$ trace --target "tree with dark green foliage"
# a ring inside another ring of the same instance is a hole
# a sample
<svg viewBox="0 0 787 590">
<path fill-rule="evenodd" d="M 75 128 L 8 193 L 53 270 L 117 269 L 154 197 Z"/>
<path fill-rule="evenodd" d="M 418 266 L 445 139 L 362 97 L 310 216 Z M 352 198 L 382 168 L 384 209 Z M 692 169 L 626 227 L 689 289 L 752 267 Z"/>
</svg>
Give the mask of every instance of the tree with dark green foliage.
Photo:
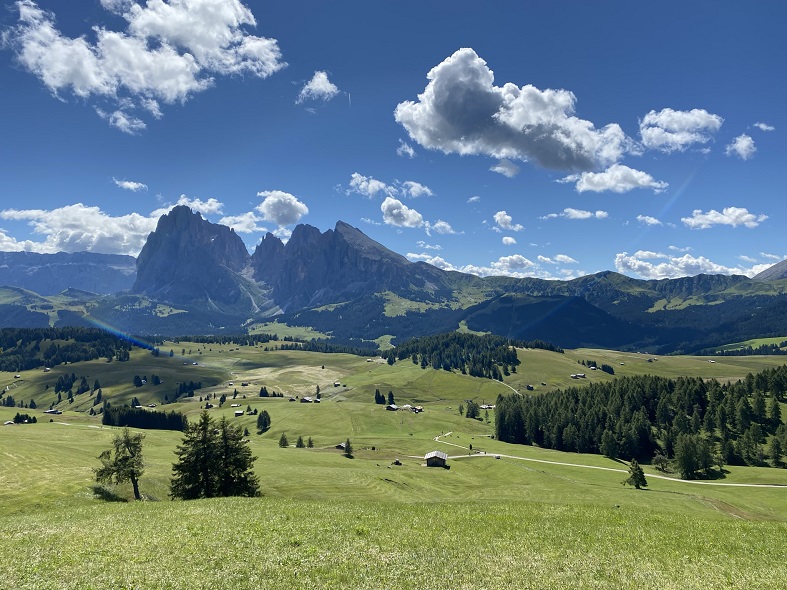
<svg viewBox="0 0 787 590">
<path fill-rule="evenodd" d="M 144 463 L 142 453 L 142 442 L 145 436 L 144 434 L 132 434 L 127 427 L 113 437 L 112 448 L 104 451 L 98 457 L 102 463 L 102 467 L 94 469 L 96 481 L 102 484 L 110 483 L 121 484 L 127 482 L 131 482 L 135 499 L 141 500 L 141 495 L 139 489 L 139 479 L 144 472 Z"/>
<path fill-rule="evenodd" d="M 344 451 L 344 455 L 348 458 L 353 458 L 353 449 L 350 438 L 348 437 L 345 443 Z"/>
<path fill-rule="evenodd" d="M 256 459 L 252 454 L 240 426 L 227 421 L 224 416 L 217 425 L 207 412 L 203 412 L 198 421 L 187 428 L 183 441 L 177 448 L 176 453 L 178 460 L 173 466 L 173 476 L 170 493 L 172 497 L 186 500 L 224 496 L 259 496 L 259 482 L 253 471 L 253 463 Z"/>
<path fill-rule="evenodd" d="M 305 448 L 305 444 L 302 436 L 300 434 L 296 442 L 296 448 Z"/>
<path fill-rule="evenodd" d="M 387 398 L 388 404 L 389 405 L 394 405 L 395 403 L 395 398 L 393 392 L 389 390 Z"/>
<path fill-rule="evenodd" d="M 307 448 L 314 448 L 314 443 L 312 437 L 309 437 L 307 441 Z"/>
<path fill-rule="evenodd" d="M 280 448 L 287 448 L 289 445 L 288 439 L 286 435 L 286 433 L 282 432 L 278 444 Z"/>
<path fill-rule="evenodd" d="M 270 416 L 267 411 L 268 410 L 264 410 L 258 415 L 257 422 L 257 430 L 259 435 L 265 432 L 270 429 L 271 425 L 271 420 Z"/>
<path fill-rule="evenodd" d="M 648 486 L 646 478 L 643 470 L 635 458 L 630 461 L 629 473 L 629 477 L 623 481 L 623 485 L 631 485 L 635 487 L 635 489 L 640 489 Z"/>
</svg>

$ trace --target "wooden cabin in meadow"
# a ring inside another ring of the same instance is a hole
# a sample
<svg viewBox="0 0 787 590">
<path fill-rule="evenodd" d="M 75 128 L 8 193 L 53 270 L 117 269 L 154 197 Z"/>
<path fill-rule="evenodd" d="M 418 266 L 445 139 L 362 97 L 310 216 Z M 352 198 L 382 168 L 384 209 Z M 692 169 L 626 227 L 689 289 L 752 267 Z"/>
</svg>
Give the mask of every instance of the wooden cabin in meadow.
<svg viewBox="0 0 787 590">
<path fill-rule="evenodd" d="M 425 455 L 425 459 L 427 467 L 446 467 L 448 456 L 445 452 L 436 450 L 430 452 Z"/>
</svg>

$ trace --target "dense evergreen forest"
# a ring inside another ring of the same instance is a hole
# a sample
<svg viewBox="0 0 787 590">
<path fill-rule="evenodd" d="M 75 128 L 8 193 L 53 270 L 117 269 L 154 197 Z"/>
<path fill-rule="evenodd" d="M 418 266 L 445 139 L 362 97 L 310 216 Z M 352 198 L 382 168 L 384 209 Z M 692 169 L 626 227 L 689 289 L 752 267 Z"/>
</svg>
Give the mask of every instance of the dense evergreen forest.
<svg viewBox="0 0 787 590">
<path fill-rule="evenodd" d="M 492 335 L 480 335 L 453 332 L 439 335 L 411 339 L 393 349 L 383 352 L 382 356 L 391 364 L 396 360 L 401 361 L 408 359 L 424 368 L 429 367 L 448 371 L 457 370 L 472 376 L 503 380 L 503 376 L 515 371 L 520 362 L 517 357 L 516 348 L 537 348 L 562 353 L 562 349 L 544 341 L 520 341 Z"/>
<path fill-rule="evenodd" d="M 684 478 L 694 478 L 702 472 L 707 474 L 713 465 L 733 464 L 766 465 L 766 456 L 776 465 L 781 465 L 781 455 L 787 447 L 787 430 L 782 420 L 780 405 L 787 390 L 787 366 L 765 370 L 731 384 L 694 377 L 671 379 L 646 375 L 620 378 L 607 383 L 594 383 L 582 388 L 574 387 L 537 396 L 499 396 L 496 406 L 496 435 L 502 441 L 521 444 L 531 444 L 564 451 L 603 454 L 612 458 L 647 460 L 657 464 L 673 459 Z M 767 455 L 763 446 L 768 440 Z"/>
<path fill-rule="evenodd" d="M 127 360 L 132 345 L 130 341 L 96 328 L 73 327 L 60 328 L 0 328 L 0 371 L 16 371 L 33 369 L 41 367 L 53 367 L 61 364 L 103 358 L 119 360 Z"/>
<path fill-rule="evenodd" d="M 139 428 L 185 431 L 188 424 L 187 418 L 183 413 L 174 411 L 166 412 L 135 408 L 125 406 L 115 407 L 108 404 L 103 408 L 102 419 L 102 425 Z"/>
<path fill-rule="evenodd" d="M 705 355 L 728 356 L 740 356 L 763 355 L 787 355 L 787 339 L 777 344 L 763 344 L 756 347 L 748 346 L 735 349 L 715 351 L 717 350 L 706 351 Z"/>
</svg>

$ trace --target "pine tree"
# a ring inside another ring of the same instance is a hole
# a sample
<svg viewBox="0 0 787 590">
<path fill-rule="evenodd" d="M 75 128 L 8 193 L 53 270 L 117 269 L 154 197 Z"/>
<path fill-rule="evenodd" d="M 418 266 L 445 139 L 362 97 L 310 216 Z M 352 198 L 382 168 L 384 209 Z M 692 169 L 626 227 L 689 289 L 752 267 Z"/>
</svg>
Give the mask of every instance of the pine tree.
<svg viewBox="0 0 787 590">
<path fill-rule="evenodd" d="M 304 443 L 303 438 L 300 434 L 296 442 L 296 448 L 305 448 L 305 444 Z"/>
<path fill-rule="evenodd" d="M 259 496 L 259 482 L 253 471 L 253 464 L 256 459 L 252 454 L 240 426 L 227 421 L 223 416 L 217 426 L 207 412 L 203 412 L 198 422 L 188 426 L 183 441 L 176 451 L 178 462 L 173 465 L 173 478 L 170 492 L 173 498 L 187 499 L 206 498 L 222 496 Z"/>
<path fill-rule="evenodd" d="M 285 433 L 283 431 L 279 440 L 279 447 L 284 448 L 288 447 L 289 445 L 288 439 Z"/>
<path fill-rule="evenodd" d="M 638 489 L 648 486 L 643 470 L 636 459 L 632 459 L 630 464 L 629 473 L 629 477 L 622 483 L 625 485 L 631 485 Z"/>
<path fill-rule="evenodd" d="M 353 450 L 350 438 L 348 437 L 345 443 L 344 454 L 347 458 L 353 458 Z"/>
</svg>

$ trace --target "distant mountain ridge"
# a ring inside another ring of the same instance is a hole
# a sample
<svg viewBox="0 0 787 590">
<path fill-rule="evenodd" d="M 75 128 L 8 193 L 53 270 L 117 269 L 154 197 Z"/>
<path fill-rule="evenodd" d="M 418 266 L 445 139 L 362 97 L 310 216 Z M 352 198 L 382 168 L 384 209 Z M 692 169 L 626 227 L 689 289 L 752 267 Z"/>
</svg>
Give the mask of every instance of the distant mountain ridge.
<svg viewBox="0 0 787 590">
<path fill-rule="evenodd" d="M 720 275 L 701 275 L 676 279 L 642 280 L 607 271 L 570 280 L 478 276 L 439 269 L 422 262 L 413 262 L 366 236 L 361 230 L 341 221 L 325 232 L 308 225 L 297 225 L 286 243 L 269 232 L 251 254 L 233 229 L 212 223 L 183 205 L 162 216 L 131 269 L 129 257 L 57 255 L 36 267 L 29 261 L 28 272 L 8 269 L 7 276 L 19 279 L 15 286 L 31 289 L 22 279 L 52 273 L 56 267 L 66 278 L 38 295 L 0 289 L 0 325 L 68 325 L 96 320 L 128 332 L 179 335 L 207 332 L 239 332 L 275 316 L 292 325 L 308 326 L 331 336 L 335 342 L 368 343 L 381 338 L 397 339 L 465 328 L 527 340 L 544 339 L 564 347 L 591 346 L 667 351 L 688 350 L 761 336 L 787 334 L 787 281 Z M 91 285 L 82 279 L 88 271 L 76 262 L 88 259 L 95 277 L 121 273 L 126 280 L 118 293 L 90 298 Z M 774 268 L 773 277 L 786 265 L 779 263 Z"/>
<path fill-rule="evenodd" d="M 108 294 L 130 289 L 136 278 L 136 260 L 130 256 L 86 252 L 45 254 L 29 252 L 0 252 L 0 285 L 19 287 L 44 295 L 53 295 L 69 288 L 77 288 L 97 294 Z"/>
</svg>

